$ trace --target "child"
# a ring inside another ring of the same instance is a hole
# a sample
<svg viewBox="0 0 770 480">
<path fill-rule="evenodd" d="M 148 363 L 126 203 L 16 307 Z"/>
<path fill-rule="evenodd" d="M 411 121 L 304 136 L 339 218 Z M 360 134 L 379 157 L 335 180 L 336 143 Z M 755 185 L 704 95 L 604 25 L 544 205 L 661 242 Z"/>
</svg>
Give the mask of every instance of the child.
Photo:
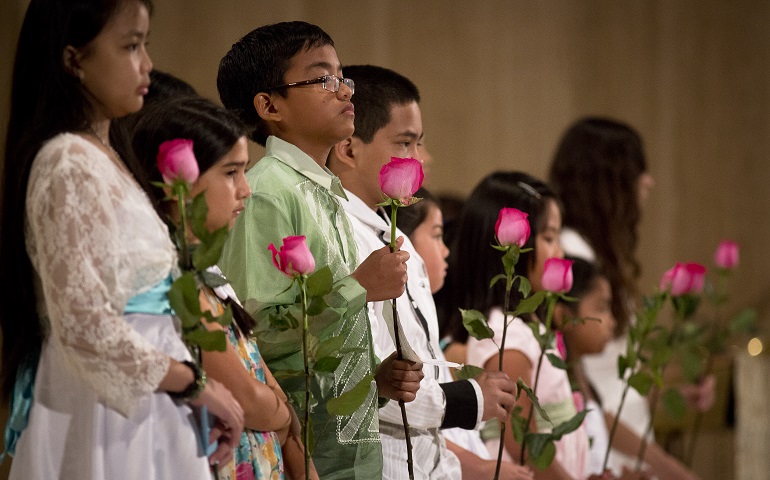
<svg viewBox="0 0 770 480">
<path fill-rule="evenodd" d="M 243 428 L 243 411 L 228 390 L 213 379 L 207 382 L 177 333 L 166 297 L 177 256 L 167 229 L 121 159 L 111 148 L 107 134 L 112 120 L 141 109 L 152 65 L 145 48 L 149 25 L 150 2 L 134 0 L 68 2 L 53 0 L 34 0 L 29 4 L 19 39 L 12 88 L 12 103 L 4 168 L 0 268 L 17 276 L 0 294 L 5 307 L 0 315 L 3 331 L 3 393 L 6 400 L 14 387 L 32 389 L 32 384 L 20 385 L 30 371 L 37 373 L 27 427 L 21 432 L 10 474 L 11 479 L 92 478 L 129 479 L 210 479 L 209 462 L 227 462 Z M 207 460 L 199 451 L 189 404 L 205 406 L 220 419 L 217 451 Z"/>
<path fill-rule="evenodd" d="M 270 316 L 295 303 L 296 287 L 286 290 L 288 280 L 273 266 L 267 248 L 270 243 L 280 245 L 284 236 L 304 235 L 318 266 L 330 267 L 336 288 L 325 300 L 341 314 L 327 331 L 332 335 L 343 335 L 345 352 L 330 384 L 313 383 L 318 405 L 313 408 L 312 417 L 316 437 L 313 460 L 321 478 L 379 478 L 382 474 L 382 451 L 378 433 L 377 396 L 413 401 L 422 375 L 422 364 L 395 360 L 394 354 L 376 366 L 365 302 L 398 297 L 404 290 L 407 253 L 380 248 L 360 264 L 352 231 L 338 198 L 346 197 L 338 179 L 324 166 L 332 146 L 353 133 L 354 108 L 350 100 L 355 84 L 344 78 L 332 40 L 321 28 L 302 22 L 287 22 L 257 28 L 236 43 L 220 62 L 217 84 L 223 104 L 238 115 L 252 131 L 251 138 L 266 147 L 266 155 L 246 174 L 252 193 L 225 246 L 220 265 L 241 299 L 256 299 L 261 305 L 255 320 L 265 324 Z M 347 391 L 372 372 L 377 372 L 368 397 L 358 410 L 348 417 L 330 417 L 326 411 L 326 401 Z M 292 356 L 273 361 L 266 359 L 271 369 L 303 370 L 300 344 Z"/>
<path fill-rule="evenodd" d="M 474 190 L 464 205 L 450 259 L 449 283 L 453 288 L 448 297 L 456 299 L 455 312 L 459 308 L 476 309 L 485 313 L 495 334 L 495 342 L 489 339 L 479 341 L 473 338 L 467 338 L 467 362 L 490 371 L 498 371 L 499 353 L 497 345 L 501 343 L 504 317 L 501 307 L 505 290 L 504 282 L 498 282 L 493 289 L 489 288 L 490 279 L 503 271 L 499 253 L 490 246 L 495 237 L 495 223 L 500 209 L 504 207 L 516 208 L 528 214 L 532 233 L 524 247 L 534 251 L 522 253 L 516 268 L 516 273 L 528 277 L 534 292 L 542 289 L 540 282 L 546 259 L 562 256 L 558 235 L 561 227 L 561 216 L 559 206 L 552 193 L 544 183 L 526 174 L 515 172 L 496 172 L 486 177 Z M 520 378 L 533 388 L 541 350 L 527 322 L 540 322 L 536 314 L 526 318 L 509 319 L 503 368 L 510 378 Z M 535 478 L 564 479 L 584 479 L 588 444 L 585 430 L 581 427 L 556 442 L 556 457 L 548 469 L 535 472 Z M 567 373 L 544 361 L 542 365 L 537 393 L 541 404 L 554 420 L 567 420 L 576 413 Z M 513 439 L 512 428 L 508 425 L 503 439 L 509 458 L 519 463 L 520 445 Z M 526 395 L 521 395 L 516 403 L 523 408 L 522 414 L 526 419 L 532 406 Z M 453 326 L 454 338 L 461 341 L 468 337 L 461 323 Z M 533 417 L 530 428 L 534 431 L 548 429 L 548 425 L 537 425 Z M 519 292 L 512 292 L 512 306 L 517 304 Z M 459 313 L 451 321 L 460 323 Z"/>
<path fill-rule="evenodd" d="M 564 229 L 560 240 L 567 254 L 580 257 L 596 263 L 608 280 L 612 289 L 612 312 L 617 321 L 615 336 L 601 352 L 583 357 L 587 375 L 595 385 L 608 417 L 608 423 L 612 422 L 619 405 L 623 384 L 617 374 L 617 357 L 626 351 L 626 332 L 638 304 L 640 267 L 636 254 L 639 225 L 644 206 L 654 185 L 654 180 L 648 169 L 641 136 L 635 129 L 624 123 L 610 118 L 586 117 L 578 120 L 566 130 L 559 143 L 550 168 L 550 181 L 564 205 Z M 637 444 L 641 442 L 650 419 L 648 400 L 632 389 L 628 392 L 620 418 L 619 431 Z M 663 478 L 694 479 L 696 475 L 675 458 L 656 445 L 653 438 L 648 438 L 649 446 L 645 459 L 654 473 Z M 614 450 L 609 460 L 613 470 L 619 472 L 623 465 L 634 468 L 635 454 L 630 457 Z M 693 405 L 698 406 L 700 397 L 713 397 L 713 376 L 700 384 Z"/>
<path fill-rule="evenodd" d="M 605 474 L 605 478 L 615 478 L 602 469 L 608 445 L 609 431 L 600 402 L 590 381 L 584 372 L 581 360 L 584 355 L 600 353 L 608 342 L 612 340 L 616 323 L 612 311 L 612 296 L 609 282 L 605 276 L 601 275 L 595 265 L 581 258 L 572 258 L 573 287 L 566 295 L 578 300 L 574 302 L 560 301 L 556 306 L 554 313 L 555 324 L 560 326 L 566 348 L 566 359 L 570 368 L 573 384 L 577 386 L 578 403 L 584 404 L 588 411 L 584 423 L 590 443 L 587 473 L 598 475 Z M 644 472 L 634 473 L 626 469 L 621 479 L 648 478 Z"/>
<path fill-rule="evenodd" d="M 336 145 L 330 154 L 329 167 L 341 180 L 349 201 L 342 202 L 352 225 L 358 249 L 362 257 L 379 249 L 390 240 L 390 222 L 381 216 L 384 212 L 375 205 L 383 200 L 378 181 L 380 168 L 394 157 L 422 157 L 418 151 L 423 135 L 417 88 L 412 82 L 392 70 L 369 65 L 345 67 L 345 73 L 359 88 L 353 101 L 356 108 L 355 133 Z M 422 385 L 415 401 L 406 407 L 414 455 L 415 473 L 422 478 L 461 478 L 461 469 L 457 459 L 446 447 L 441 429 L 459 426 L 473 429 L 481 418 L 506 417 L 513 403 L 513 382 L 499 372 L 481 377 L 478 381 L 439 382 L 438 366 L 425 365 Z M 397 301 L 400 323 L 411 346 L 420 358 L 443 361 L 438 342 L 438 327 L 430 286 L 421 260 L 409 242 L 405 241 L 403 248 L 411 253 L 408 265 L 409 278 L 405 292 Z M 380 431 L 382 438 L 384 462 L 383 478 L 405 478 L 407 454 L 400 409 L 394 402 L 380 409 Z M 383 315 L 384 302 L 370 303 L 370 313 L 376 354 L 385 357 L 396 350 Z M 414 208 L 421 208 L 419 203 L 412 207 L 399 209 L 399 214 L 406 214 Z M 487 390 L 482 397 L 479 384 Z"/>
<path fill-rule="evenodd" d="M 431 292 L 435 294 L 443 287 L 447 269 L 446 259 L 449 254 L 449 250 L 444 243 L 442 211 L 436 199 L 426 189 L 422 188 L 414 195 L 423 200 L 409 208 L 400 210 L 397 221 L 399 229 L 408 236 L 414 246 L 415 252 L 424 262 L 424 274 L 429 280 Z M 488 478 L 493 475 L 496 467 L 496 461 L 491 458 L 477 430 L 467 430 L 459 428 L 450 428 L 442 431 L 447 441 L 448 448 L 456 454 L 461 463 L 463 478 Z M 533 479 L 533 473 L 529 468 L 505 461 L 501 466 L 500 478 L 528 480 Z M 440 381 L 448 382 L 453 380 L 448 368 L 442 367 L 440 373 Z"/>
<path fill-rule="evenodd" d="M 201 304 L 216 315 L 221 314 L 225 304 L 230 304 L 234 314 L 234 322 L 225 330 L 229 341 L 226 352 L 203 351 L 203 365 L 209 377 L 219 380 L 232 391 L 245 411 L 245 429 L 233 463 L 219 468 L 219 479 L 232 479 L 250 473 L 256 479 L 283 478 L 284 464 L 292 479 L 304 477 L 304 456 L 299 433 L 289 431 L 294 415 L 285 395 L 263 363 L 255 341 L 250 335 L 254 322 L 243 310 L 230 286 L 211 288 L 202 286 Z M 244 126 L 233 114 L 203 98 L 181 98 L 156 105 L 141 113 L 134 130 L 133 145 L 138 159 L 142 161 L 153 182 L 163 182 L 156 164 L 156 157 L 161 142 L 176 139 L 191 139 L 201 175 L 192 187 L 191 196 L 204 192 L 208 209 L 206 227 L 210 231 L 233 225 L 251 192 L 244 175 L 248 159 L 247 143 Z M 175 202 L 169 203 L 163 190 L 155 185 L 148 193 L 159 207 L 161 216 L 171 215 Z M 223 329 L 217 322 L 206 325 L 212 329 Z"/>
</svg>

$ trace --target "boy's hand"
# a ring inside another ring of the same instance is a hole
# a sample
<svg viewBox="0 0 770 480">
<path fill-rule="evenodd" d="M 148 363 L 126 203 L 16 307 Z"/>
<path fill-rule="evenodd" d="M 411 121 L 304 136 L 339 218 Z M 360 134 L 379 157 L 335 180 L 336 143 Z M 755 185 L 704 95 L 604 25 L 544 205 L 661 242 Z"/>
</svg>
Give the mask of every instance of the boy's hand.
<svg viewBox="0 0 770 480">
<path fill-rule="evenodd" d="M 484 372 L 475 378 L 483 393 L 484 402 L 482 420 L 488 420 L 492 418 L 496 418 L 502 422 L 506 422 L 515 404 L 515 398 L 516 384 L 503 372 Z"/>
<path fill-rule="evenodd" d="M 368 256 L 350 276 L 360 283 L 367 291 L 366 302 L 380 301 L 397 298 L 403 294 L 407 278 L 407 269 L 406 262 L 409 258 L 409 252 L 399 251 L 404 241 L 403 237 L 398 237 L 396 244 L 396 252 L 391 253 L 388 245 L 373 252 Z"/>
<path fill-rule="evenodd" d="M 394 400 L 404 400 L 404 402 L 411 402 L 416 398 L 416 394 L 419 389 L 420 382 L 424 375 L 422 371 L 423 366 L 422 362 L 415 362 L 404 360 L 397 360 L 397 353 L 394 352 L 380 364 L 375 373 L 375 378 L 379 395 Z"/>
</svg>

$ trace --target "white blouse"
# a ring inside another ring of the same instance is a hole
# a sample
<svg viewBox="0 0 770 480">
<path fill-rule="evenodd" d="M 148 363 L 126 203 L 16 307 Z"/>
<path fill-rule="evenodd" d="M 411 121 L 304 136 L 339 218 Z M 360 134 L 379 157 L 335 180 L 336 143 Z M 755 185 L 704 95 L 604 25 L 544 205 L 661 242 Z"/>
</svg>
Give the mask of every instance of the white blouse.
<svg viewBox="0 0 770 480">
<path fill-rule="evenodd" d="M 26 235 L 27 249 L 38 279 L 38 312 L 50 322 L 50 333 L 47 338 L 73 372 L 87 382 L 105 404 L 126 416 L 130 413 L 140 397 L 155 390 L 168 370 L 169 357 L 158 350 L 124 321 L 123 312 L 130 298 L 151 288 L 165 278 L 176 264 L 176 255 L 166 227 L 157 215 L 148 198 L 132 177 L 92 143 L 78 135 L 65 133 L 50 139 L 38 153 L 32 165 L 26 202 Z"/>
</svg>

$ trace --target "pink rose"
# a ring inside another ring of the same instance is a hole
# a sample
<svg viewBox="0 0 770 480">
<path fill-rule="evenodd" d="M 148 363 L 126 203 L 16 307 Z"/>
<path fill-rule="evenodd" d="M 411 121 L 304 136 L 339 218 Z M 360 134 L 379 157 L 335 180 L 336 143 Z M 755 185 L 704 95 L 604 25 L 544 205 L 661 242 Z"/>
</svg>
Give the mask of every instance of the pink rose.
<svg viewBox="0 0 770 480">
<path fill-rule="evenodd" d="M 157 158 L 157 164 L 165 183 L 172 186 L 176 181 L 182 181 L 192 184 L 198 179 L 199 173 L 199 166 L 193 150 L 193 141 L 186 139 L 176 139 L 162 142 L 159 147 Z"/>
<path fill-rule="evenodd" d="M 660 288 L 663 292 L 670 289 L 671 296 L 680 296 L 686 294 L 700 294 L 704 288 L 706 268 L 702 265 L 695 263 L 682 263 L 678 262 L 674 267 L 665 272 L 660 281 Z"/>
<path fill-rule="evenodd" d="M 312 273 L 315 269 L 315 260 L 307 245 L 305 236 L 290 236 L 283 239 L 283 244 L 279 250 L 271 243 L 267 249 L 272 253 L 272 261 L 276 268 L 290 278 L 296 275 L 303 275 Z"/>
<path fill-rule="evenodd" d="M 572 265 L 574 261 L 560 258 L 550 258 L 545 261 L 543 274 L 541 283 L 543 288 L 548 291 L 558 293 L 565 293 L 571 290 L 573 281 Z"/>
<path fill-rule="evenodd" d="M 739 262 L 739 246 L 735 241 L 723 240 L 720 243 L 715 253 L 714 259 L 716 266 L 722 269 L 730 270 L 736 268 Z"/>
<path fill-rule="evenodd" d="M 379 185 L 382 192 L 391 199 L 398 200 L 401 204 L 406 205 L 413 203 L 413 195 L 421 186 L 424 179 L 424 175 L 422 165 L 418 160 L 411 158 L 403 158 L 391 157 L 391 161 L 382 167 L 379 174 Z"/>
<path fill-rule="evenodd" d="M 527 241 L 530 235 L 530 226 L 527 219 L 528 214 L 521 211 L 515 208 L 504 208 L 500 210 L 497 221 L 495 225 L 495 234 L 499 243 L 504 246 L 515 245 L 522 247 Z"/>
<path fill-rule="evenodd" d="M 567 352 L 566 345 L 564 339 L 563 333 L 560 331 L 555 331 L 555 339 L 556 349 L 563 360 L 566 360 L 567 356 Z"/>
</svg>

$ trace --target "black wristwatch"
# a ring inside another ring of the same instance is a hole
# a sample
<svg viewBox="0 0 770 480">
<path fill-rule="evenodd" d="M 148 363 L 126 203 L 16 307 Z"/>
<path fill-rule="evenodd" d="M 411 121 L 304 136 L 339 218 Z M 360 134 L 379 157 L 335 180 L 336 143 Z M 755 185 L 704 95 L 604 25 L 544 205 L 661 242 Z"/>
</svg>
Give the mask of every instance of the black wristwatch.
<svg viewBox="0 0 770 480">
<path fill-rule="evenodd" d="M 206 373 L 200 366 L 193 362 L 188 360 L 180 362 L 190 368 L 194 375 L 194 379 L 185 390 L 178 392 L 168 392 L 172 398 L 177 399 L 191 400 L 197 398 L 199 394 L 203 391 L 206 385 L 207 381 Z"/>
</svg>

